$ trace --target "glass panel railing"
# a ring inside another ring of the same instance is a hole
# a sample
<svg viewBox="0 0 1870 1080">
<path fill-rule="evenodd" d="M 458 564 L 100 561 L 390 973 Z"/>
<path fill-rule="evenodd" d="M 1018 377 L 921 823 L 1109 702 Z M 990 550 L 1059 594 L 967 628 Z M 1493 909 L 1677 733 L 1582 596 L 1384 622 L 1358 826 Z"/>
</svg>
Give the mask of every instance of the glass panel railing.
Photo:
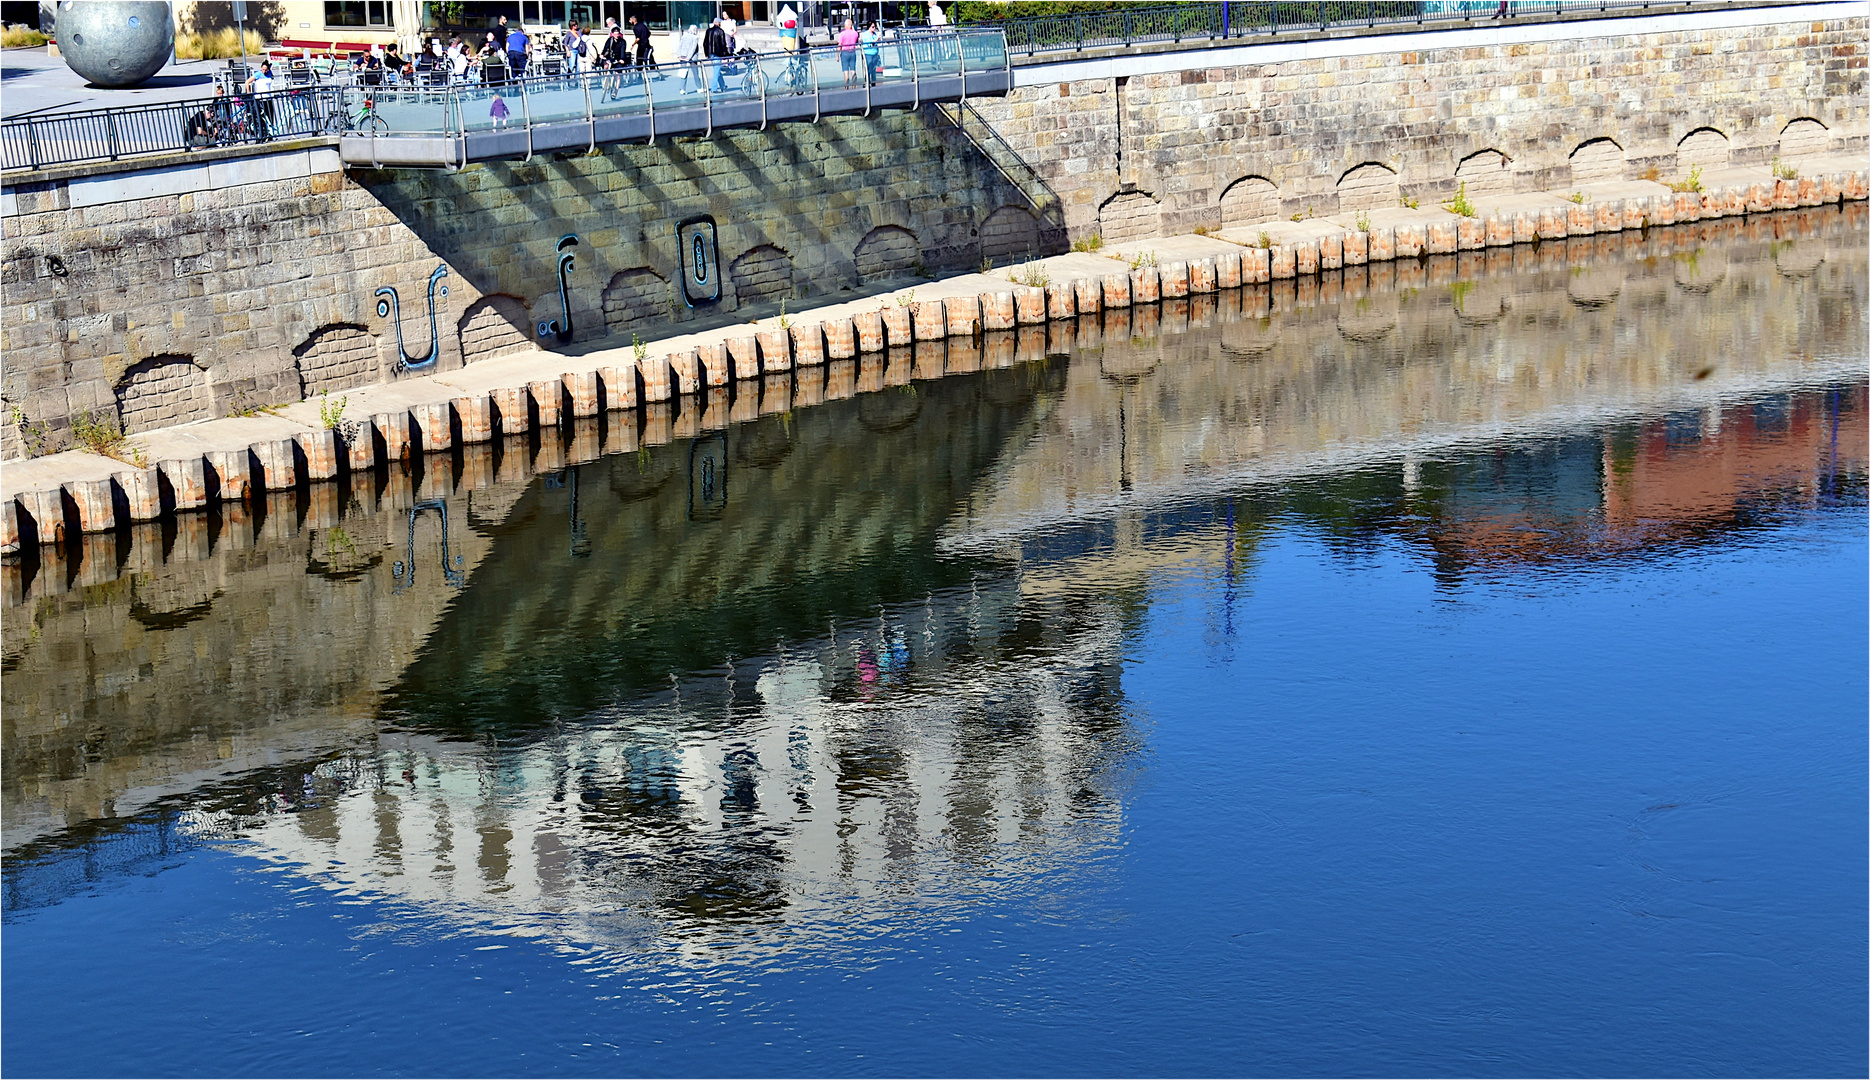
<svg viewBox="0 0 1870 1080">
<path fill-rule="evenodd" d="M 451 130 L 452 110 L 449 106 L 449 94 L 447 90 L 411 87 L 378 87 L 369 95 L 374 104 L 374 114 L 382 120 L 387 134 L 410 133 L 437 133 Z"/>
<path fill-rule="evenodd" d="M 817 90 L 834 90 L 855 84 L 857 70 L 855 49 L 850 53 L 847 60 L 845 54 L 834 45 L 815 49 L 810 53 L 813 79 Z"/>
<path fill-rule="evenodd" d="M 647 112 L 650 106 L 642 73 L 633 69 L 611 69 L 592 79 L 589 86 L 593 116 L 613 116 L 643 114 Z"/>
<path fill-rule="evenodd" d="M 524 79 L 525 115 L 533 124 L 586 120 L 589 106 L 582 77 L 548 77 Z"/>
<path fill-rule="evenodd" d="M 981 71 L 995 69 L 1005 69 L 1008 63 L 1008 51 L 1005 35 L 996 31 L 963 31 L 961 37 L 961 47 L 969 71 Z"/>
<path fill-rule="evenodd" d="M 463 132 L 477 132 L 524 126 L 523 106 L 517 86 L 476 84 L 456 89 L 455 98 L 459 114 L 458 121 Z"/>
<path fill-rule="evenodd" d="M 700 106 L 705 98 L 704 90 L 705 84 L 701 68 L 693 63 L 665 63 L 644 78 L 639 72 L 637 93 L 641 94 L 646 89 L 657 110 Z"/>
</svg>

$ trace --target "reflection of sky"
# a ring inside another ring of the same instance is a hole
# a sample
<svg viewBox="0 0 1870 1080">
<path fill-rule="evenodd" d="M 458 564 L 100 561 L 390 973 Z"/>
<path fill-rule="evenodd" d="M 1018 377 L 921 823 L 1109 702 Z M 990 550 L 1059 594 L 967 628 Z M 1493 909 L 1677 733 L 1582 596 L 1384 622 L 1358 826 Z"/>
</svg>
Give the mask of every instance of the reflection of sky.
<svg viewBox="0 0 1870 1080">
<path fill-rule="evenodd" d="M 1863 1071 L 1865 702 L 1866 526 L 1858 509 L 1800 514 L 1756 543 L 1709 547 L 1583 574 L 1531 568 L 1465 589 L 1450 603 L 1417 551 L 1387 539 L 1351 568 L 1310 527 L 1283 523 L 1261 538 L 1229 660 L 1207 636 L 1219 594 L 1211 567 L 1153 572 L 1142 622 L 1125 644 L 1123 689 L 1148 750 L 1116 783 L 1124 807 L 1119 840 L 1025 879 L 1001 873 L 954 891 L 937 852 L 910 899 L 827 896 L 761 949 L 721 936 L 711 949 L 685 953 L 653 938 L 603 954 L 487 927 L 471 928 L 389 894 L 345 893 L 249 857 L 264 841 L 197 852 L 166 873 L 118 880 L 90 898 L 14 915 L 5 931 L 9 1068 L 26 1074 L 53 1060 L 124 1073 L 161 1059 L 181 1071 L 1116 1073 L 1566 1072 L 1791 1073 Z"/>
</svg>

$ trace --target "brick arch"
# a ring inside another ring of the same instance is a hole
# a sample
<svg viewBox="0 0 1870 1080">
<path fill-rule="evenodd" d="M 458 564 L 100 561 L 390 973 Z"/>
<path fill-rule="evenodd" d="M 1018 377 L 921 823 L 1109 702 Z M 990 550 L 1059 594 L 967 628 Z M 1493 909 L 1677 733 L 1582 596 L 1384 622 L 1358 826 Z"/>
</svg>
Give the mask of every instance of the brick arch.
<svg viewBox="0 0 1870 1080">
<path fill-rule="evenodd" d="M 1232 181 L 1219 197 L 1222 227 L 1245 226 L 1279 218 L 1280 205 L 1277 185 L 1264 176 L 1248 175 Z"/>
<path fill-rule="evenodd" d="M 1340 212 L 1346 213 L 1396 207 L 1400 200 L 1399 178 L 1393 168 L 1379 162 L 1363 162 L 1346 171 L 1340 177 L 1336 185 Z"/>
<path fill-rule="evenodd" d="M 641 321 L 668 319 L 673 312 L 673 298 L 668 280 L 653 268 L 642 266 L 621 271 L 613 275 L 601 294 L 601 306 L 607 333 L 622 331 Z"/>
<path fill-rule="evenodd" d="M 1160 234 L 1161 226 L 1160 204 L 1152 195 L 1139 191 L 1125 191 L 1114 194 L 1099 207 L 1099 229 L 1104 242 L 1113 244 L 1151 238 Z"/>
<path fill-rule="evenodd" d="M 1698 165 L 1706 169 L 1719 169 L 1728 167 L 1730 148 L 1728 137 L 1716 128 L 1704 126 L 1691 131 L 1679 141 L 1676 150 L 1678 167 L 1686 170 Z"/>
<path fill-rule="evenodd" d="M 793 264 L 791 256 L 782 249 L 770 244 L 763 244 L 746 251 L 734 260 L 728 269 L 728 278 L 732 282 L 737 305 L 764 301 L 788 299 L 794 295 Z"/>
<path fill-rule="evenodd" d="M 864 280 L 895 276 L 910 272 L 922 258 L 922 249 L 917 235 L 909 229 L 894 225 L 885 225 L 871 229 L 854 248 L 853 257 L 859 277 Z"/>
<path fill-rule="evenodd" d="M 1491 197 L 1511 194 L 1513 189 L 1508 156 L 1497 149 L 1490 148 L 1470 154 L 1462 159 L 1455 170 L 1456 184 L 1465 184 L 1468 197 Z"/>
<path fill-rule="evenodd" d="M 214 414 L 208 372 L 190 356 L 182 354 L 160 354 L 141 361 L 127 369 L 114 388 L 117 411 L 125 433 L 134 433 L 209 418 Z"/>
<path fill-rule="evenodd" d="M 1000 260 L 1012 257 L 1028 257 L 1040 254 L 1040 233 L 1038 220 L 1028 209 L 1018 206 L 1004 205 L 993 210 L 983 222 L 978 233 L 983 258 Z"/>
<path fill-rule="evenodd" d="M 459 321 L 457 329 L 463 364 L 483 359 L 532 348 L 529 332 L 532 321 L 526 303 L 518 298 L 503 294 L 489 294 L 469 305 Z"/>
<path fill-rule="evenodd" d="M 293 350 L 300 379 L 301 397 L 314 396 L 324 391 L 346 389 L 374 381 L 379 367 L 378 341 L 365 326 L 351 323 L 332 323 L 318 328 Z"/>
<path fill-rule="evenodd" d="M 1569 155 L 1572 184 L 1581 184 L 1625 180 L 1626 162 L 1624 148 L 1615 140 L 1608 137 L 1598 137 L 1581 142 Z"/>
<path fill-rule="evenodd" d="M 1831 134 L 1827 126 L 1817 119 L 1810 117 L 1800 117 L 1789 122 L 1781 131 L 1778 147 L 1779 156 L 1786 159 L 1824 154 L 1829 151 Z"/>
</svg>

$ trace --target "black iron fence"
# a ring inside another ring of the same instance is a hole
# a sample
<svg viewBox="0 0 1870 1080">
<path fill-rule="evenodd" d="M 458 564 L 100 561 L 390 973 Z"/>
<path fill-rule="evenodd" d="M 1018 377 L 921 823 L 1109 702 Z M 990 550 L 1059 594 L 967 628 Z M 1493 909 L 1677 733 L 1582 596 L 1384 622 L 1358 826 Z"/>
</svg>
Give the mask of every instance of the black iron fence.
<svg viewBox="0 0 1870 1080">
<path fill-rule="evenodd" d="M 1648 8 L 1693 6 L 1714 8 L 1774 6 L 1768 3 L 1721 0 L 1328 0 L 1243 0 L 1223 3 L 1210 0 L 1153 8 L 1130 8 L 1005 20 L 1008 51 L 1018 54 L 1188 40 L 1218 40 L 1335 29 L 1414 25 L 1420 26 L 1577 13 L 1625 13 Z"/>
<path fill-rule="evenodd" d="M 358 92 L 336 86 L 306 86 L 260 94 L 236 94 L 179 102 L 119 107 L 11 120 L 0 126 L 0 168 L 14 170 L 149 154 L 266 142 L 286 138 L 339 133 L 347 122 L 346 101 Z"/>
</svg>

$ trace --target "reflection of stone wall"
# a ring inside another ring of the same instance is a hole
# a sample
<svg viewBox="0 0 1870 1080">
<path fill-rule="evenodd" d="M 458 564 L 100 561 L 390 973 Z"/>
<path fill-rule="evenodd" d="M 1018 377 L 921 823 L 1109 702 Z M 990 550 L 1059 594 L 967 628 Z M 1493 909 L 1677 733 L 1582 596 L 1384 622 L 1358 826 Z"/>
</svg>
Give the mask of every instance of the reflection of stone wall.
<svg viewBox="0 0 1870 1080">
<path fill-rule="evenodd" d="M 376 698 L 408 662 L 456 591 L 441 582 L 439 518 L 427 512 L 416 520 L 416 584 L 399 592 L 395 566 L 408 558 L 410 489 L 401 483 L 370 509 L 356 503 L 339 519 L 335 490 L 322 491 L 301 525 L 291 496 L 274 495 L 258 528 L 237 505 L 215 539 L 203 514 L 182 515 L 166 548 L 161 526 L 142 526 L 133 537 L 132 572 L 105 584 L 77 588 L 4 610 L 5 666 L 0 744 L 5 766 L 0 791 L 7 848 L 78 822 L 137 812 L 155 798 L 260 765 L 325 751 L 351 733 L 368 733 Z M 485 540 L 465 527 L 476 514 L 501 515 L 512 494 L 496 487 L 451 499 L 450 551 L 471 571 L 486 550 Z"/>
<path fill-rule="evenodd" d="M 1361 267 L 1250 289 L 1052 325 L 1052 351 L 1075 349 L 1067 388 L 1029 444 L 1009 454 L 975 501 L 963 531 L 987 531 L 1106 511 L 1120 502 L 1174 495 L 1201 478 L 1305 475 L 1367 458 L 1393 459 L 1405 449 L 1632 413 L 1860 370 L 1869 254 L 1865 206 L 1712 222 Z"/>
<path fill-rule="evenodd" d="M 1490 149 L 1506 159 L 1508 175 L 1468 190 L 1566 190 L 1591 180 L 1631 178 L 1653 165 L 1667 180 L 1686 173 L 1691 158 L 1739 164 L 1762 165 L 1779 153 L 1781 131 L 1802 118 L 1815 121 L 1792 131 L 1791 150 L 1801 153 L 1863 152 L 1868 134 L 1863 59 L 1866 22 L 1861 14 L 1813 22 L 1620 34 L 1618 21 L 1573 25 L 1571 38 L 1544 41 L 1540 28 L 1498 24 L 1458 45 L 1424 50 L 1409 36 L 1371 41 L 1369 55 L 1306 57 L 1285 46 L 1278 61 L 1225 67 L 1209 50 L 1189 54 L 1192 68 L 1022 87 L 1007 98 L 971 104 L 1060 196 L 1072 238 L 1129 228 L 1110 208 L 1125 189 L 1149 192 L 1160 200 L 1161 230 L 1176 234 L 1311 211 L 1320 215 L 1397 204 L 1398 193 L 1429 203 L 1455 194 L 1460 163 Z M 1261 176 L 1277 188 L 1277 214 L 1241 214 L 1224 195 L 1237 180 Z M 1676 144 L 1699 128 L 1716 129 L 1714 140 L 1700 136 L 1680 155 Z M 1145 58 L 1110 62 L 1148 71 Z M 1602 138 L 1579 157 L 1572 151 Z"/>
</svg>

